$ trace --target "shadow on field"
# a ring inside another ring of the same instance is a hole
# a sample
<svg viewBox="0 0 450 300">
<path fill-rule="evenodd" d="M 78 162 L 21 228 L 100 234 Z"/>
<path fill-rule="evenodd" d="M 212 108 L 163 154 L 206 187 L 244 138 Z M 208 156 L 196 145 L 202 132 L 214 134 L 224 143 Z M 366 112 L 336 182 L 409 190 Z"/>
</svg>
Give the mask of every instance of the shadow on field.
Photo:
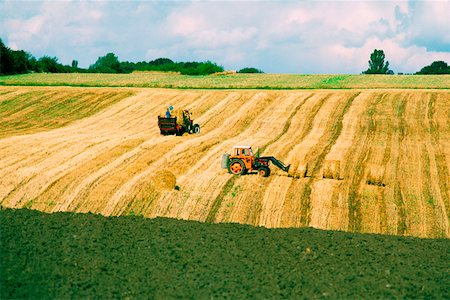
<svg viewBox="0 0 450 300">
<path fill-rule="evenodd" d="M 282 298 L 398 298 L 448 298 L 450 283 L 448 263 L 450 259 L 450 239 L 429 239 L 376 235 L 367 235 L 309 229 L 269 229 L 233 224 L 210 224 L 169 219 L 146 219 L 138 217 L 103 217 L 98 215 L 65 213 L 45 214 L 33 210 L 0 210 L 0 231 L 1 235 L 0 256 L 0 299 L 39 298 L 211 298 L 253 299 Z"/>
</svg>

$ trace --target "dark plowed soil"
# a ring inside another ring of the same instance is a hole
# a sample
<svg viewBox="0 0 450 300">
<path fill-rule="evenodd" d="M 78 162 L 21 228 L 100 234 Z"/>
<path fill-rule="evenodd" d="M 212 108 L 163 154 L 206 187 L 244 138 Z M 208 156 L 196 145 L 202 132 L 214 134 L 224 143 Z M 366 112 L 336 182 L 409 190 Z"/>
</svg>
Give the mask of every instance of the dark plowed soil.
<svg viewBox="0 0 450 300">
<path fill-rule="evenodd" d="M 168 219 L 145 219 L 137 217 L 110 217 L 65 213 L 47 214 L 26 210 L 2 210 L 0 214 L 1 243 L 0 248 L 0 299 L 23 298 L 154 298 L 160 299 L 211 298 L 251 299 L 287 298 L 450 298 L 450 239 L 424 239 L 376 235 L 367 235 L 309 229 L 268 229 L 230 224 L 206 224 Z"/>
</svg>

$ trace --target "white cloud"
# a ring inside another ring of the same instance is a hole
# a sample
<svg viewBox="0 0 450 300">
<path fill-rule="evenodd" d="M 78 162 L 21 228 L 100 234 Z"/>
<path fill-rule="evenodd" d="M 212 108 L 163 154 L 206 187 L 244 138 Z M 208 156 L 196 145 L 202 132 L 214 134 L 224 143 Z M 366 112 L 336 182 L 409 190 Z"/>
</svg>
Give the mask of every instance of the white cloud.
<svg viewBox="0 0 450 300">
<path fill-rule="evenodd" d="M 121 60 L 138 61 L 166 57 L 176 60 L 196 61 L 212 60 L 229 69 L 237 69 L 247 66 L 253 66 L 268 72 L 309 73 L 359 73 L 367 68 L 367 61 L 374 48 L 384 50 L 393 70 L 404 72 L 414 72 L 437 59 L 449 61 L 450 32 L 449 25 L 450 1 L 380 1 L 222 1 L 180 1 L 86 1 L 0 2 L 0 36 L 8 45 L 29 51 L 36 56 L 48 55 L 56 56 L 64 63 L 69 64 L 73 58 L 79 60 L 81 66 L 87 67 L 99 57 L 109 52 L 115 52 Z"/>
</svg>

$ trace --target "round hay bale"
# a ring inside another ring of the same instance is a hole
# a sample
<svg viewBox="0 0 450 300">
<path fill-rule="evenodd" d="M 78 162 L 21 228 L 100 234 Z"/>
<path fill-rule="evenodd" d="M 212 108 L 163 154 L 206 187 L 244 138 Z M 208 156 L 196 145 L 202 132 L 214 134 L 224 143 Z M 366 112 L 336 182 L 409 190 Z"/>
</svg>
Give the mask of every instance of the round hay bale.
<svg viewBox="0 0 450 300">
<path fill-rule="evenodd" d="M 288 174 L 289 177 L 298 178 L 303 178 L 307 176 L 308 168 L 308 163 L 303 163 L 305 164 L 299 164 L 291 165 Z"/>
<path fill-rule="evenodd" d="M 371 165 L 368 167 L 368 171 L 366 183 L 370 185 L 383 186 L 385 186 L 384 181 L 384 174 L 385 170 L 384 166 L 375 165 Z"/>
<path fill-rule="evenodd" d="M 159 170 L 152 176 L 151 181 L 152 185 L 158 190 L 171 190 L 175 189 L 176 185 L 176 179 L 175 175 L 171 172 L 167 170 Z"/>
<path fill-rule="evenodd" d="M 323 170 L 323 178 L 332 179 L 336 179 L 336 180 L 340 179 L 340 161 L 338 160 L 326 160 L 328 161 L 324 161 Z"/>
</svg>

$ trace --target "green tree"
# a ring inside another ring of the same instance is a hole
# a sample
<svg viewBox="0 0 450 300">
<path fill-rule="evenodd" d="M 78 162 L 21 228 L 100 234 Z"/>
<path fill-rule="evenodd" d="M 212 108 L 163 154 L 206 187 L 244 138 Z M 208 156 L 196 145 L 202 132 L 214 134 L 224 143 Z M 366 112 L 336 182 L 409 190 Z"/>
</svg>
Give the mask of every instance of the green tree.
<svg viewBox="0 0 450 300">
<path fill-rule="evenodd" d="M 376 48 L 370 56 L 369 65 L 369 69 L 362 73 L 366 74 L 388 74 L 393 73 L 393 72 L 389 70 L 389 63 L 387 60 L 385 63 L 385 55 L 383 50 L 378 50 Z"/>
<path fill-rule="evenodd" d="M 63 67 L 62 65 L 58 63 L 58 59 L 56 57 L 44 56 L 38 60 L 38 64 L 39 68 L 42 72 L 54 73 L 58 73 L 63 72 Z"/>
<path fill-rule="evenodd" d="M 431 65 L 423 67 L 420 71 L 415 74 L 450 74 L 450 67 L 446 62 L 442 61 L 434 61 Z"/>
<path fill-rule="evenodd" d="M 219 66 L 216 64 L 210 61 L 205 61 L 207 62 L 193 62 L 177 63 L 176 66 L 175 71 L 179 71 L 181 74 L 186 75 L 207 75 L 218 72 L 222 72 L 224 70 L 223 67 Z"/>
<path fill-rule="evenodd" d="M 165 58 L 159 58 L 155 60 L 149 62 L 149 65 L 155 66 L 159 66 L 168 64 L 172 64 L 174 63 L 171 59 Z"/>
<path fill-rule="evenodd" d="M 30 60 L 31 56 L 30 54 L 22 50 L 17 50 L 19 51 L 12 51 L 12 55 L 14 66 L 14 73 L 16 74 L 20 74 L 27 73 L 31 68 Z"/>
<path fill-rule="evenodd" d="M 0 38 L 0 74 L 13 74 L 14 72 L 14 60 L 12 56 L 12 52 L 9 48 L 5 46 L 2 40 Z"/>
<path fill-rule="evenodd" d="M 264 73 L 264 72 L 258 69 L 251 67 L 248 67 L 244 68 L 238 71 L 238 73 Z"/>
<path fill-rule="evenodd" d="M 117 56 L 113 53 L 109 53 L 102 57 L 99 57 L 95 63 L 89 67 L 89 70 L 93 72 L 104 73 L 122 73 L 122 71 L 120 63 Z"/>
</svg>

